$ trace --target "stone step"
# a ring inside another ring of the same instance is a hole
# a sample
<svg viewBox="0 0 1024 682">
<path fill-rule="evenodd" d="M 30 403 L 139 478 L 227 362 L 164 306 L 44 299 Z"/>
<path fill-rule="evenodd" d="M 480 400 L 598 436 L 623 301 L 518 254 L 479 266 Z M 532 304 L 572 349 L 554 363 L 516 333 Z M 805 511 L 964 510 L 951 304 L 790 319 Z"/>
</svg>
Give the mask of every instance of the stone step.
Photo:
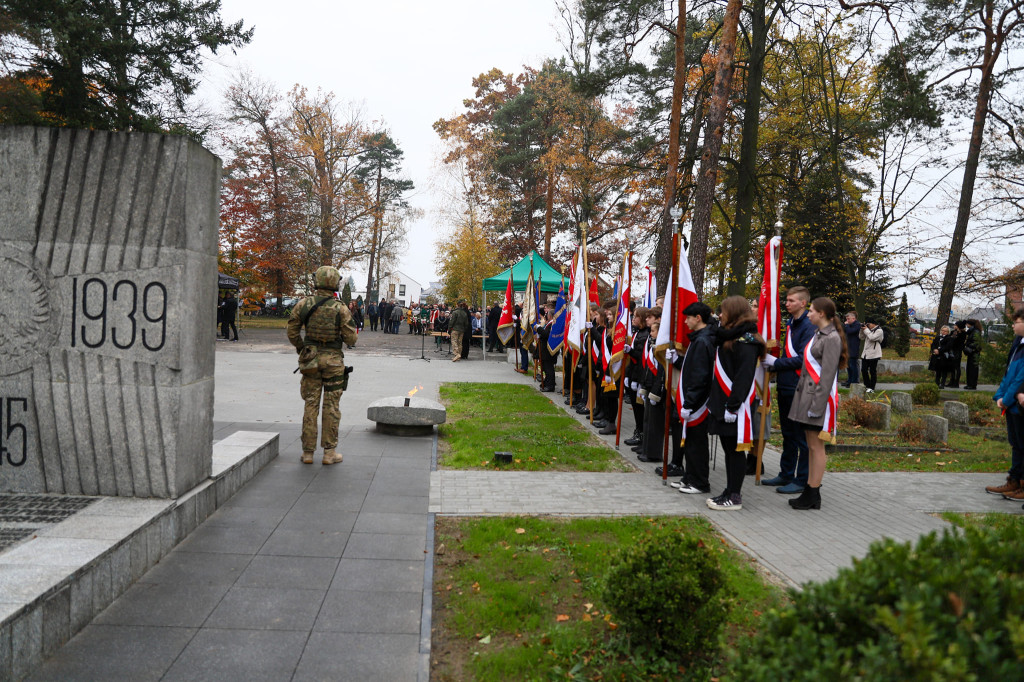
<svg viewBox="0 0 1024 682">
<path fill-rule="evenodd" d="M 16 520 L 6 525 L 0 516 L 0 527 L 38 526 L 30 538 L 19 540 L 0 553 L 0 680 L 21 680 L 93 619 L 278 455 L 279 434 L 251 431 L 239 431 L 214 444 L 211 476 L 177 499 L 38 495 L 39 501 L 27 500 Z M 70 499 L 79 508 L 61 521 L 52 513 Z"/>
</svg>

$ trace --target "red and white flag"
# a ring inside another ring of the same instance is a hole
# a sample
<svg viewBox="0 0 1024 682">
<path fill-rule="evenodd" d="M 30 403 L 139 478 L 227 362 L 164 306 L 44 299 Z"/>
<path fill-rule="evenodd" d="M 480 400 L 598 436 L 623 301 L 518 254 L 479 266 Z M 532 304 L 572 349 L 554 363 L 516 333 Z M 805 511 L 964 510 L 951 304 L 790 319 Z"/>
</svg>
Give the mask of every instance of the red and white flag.
<svg viewBox="0 0 1024 682">
<path fill-rule="evenodd" d="M 763 276 L 758 305 L 758 331 L 765 340 L 769 349 L 779 348 L 781 319 L 779 295 L 779 271 L 783 249 L 780 236 L 775 236 L 770 239 L 765 247 Z"/>
<path fill-rule="evenodd" d="M 507 345 L 512 336 L 515 332 L 514 309 L 513 287 L 512 272 L 510 267 L 510 274 L 502 306 L 502 310 L 497 329 L 497 335 L 503 345 Z"/>
<path fill-rule="evenodd" d="M 669 346 L 682 351 L 689 343 L 689 329 L 685 323 L 685 317 L 682 313 L 690 304 L 699 301 L 693 282 L 685 249 L 681 244 L 677 262 L 670 272 L 659 329 L 655 346 L 661 357 Z M 671 325 L 673 306 L 676 310 L 674 330 Z"/>
</svg>

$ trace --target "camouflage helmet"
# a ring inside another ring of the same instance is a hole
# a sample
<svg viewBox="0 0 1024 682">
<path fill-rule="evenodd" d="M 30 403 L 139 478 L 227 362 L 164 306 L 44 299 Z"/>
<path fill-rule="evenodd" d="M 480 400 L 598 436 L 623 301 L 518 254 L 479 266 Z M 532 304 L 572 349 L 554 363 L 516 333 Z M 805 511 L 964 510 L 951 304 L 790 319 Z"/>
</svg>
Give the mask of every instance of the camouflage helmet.
<svg viewBox="0 0 1024 682">
<path fill-rule="evenodd" d="M 325 289 L 337 292 L 340 281 L 340 273 L 334 266 L 325 265 L 318 268 L 315 274 L 315 286 L 319 289 Z"/>
</svg>

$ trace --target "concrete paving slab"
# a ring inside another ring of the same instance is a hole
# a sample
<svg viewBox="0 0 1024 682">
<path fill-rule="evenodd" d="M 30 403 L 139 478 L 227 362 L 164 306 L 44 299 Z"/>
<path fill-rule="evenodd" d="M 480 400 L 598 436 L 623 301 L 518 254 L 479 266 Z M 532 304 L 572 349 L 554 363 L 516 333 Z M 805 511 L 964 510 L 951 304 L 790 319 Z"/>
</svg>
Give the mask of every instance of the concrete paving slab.
<svg viewBox="0 0 1024 682">
<path fill-rule="evenodd" d="M 230 589 L 204 623 L 204 628 L 238 629 L 295 630 L 307 632 L 311 629 L 326 595 L 326 589 L 310 589 L 271 587 L 251 587 L 235 586 Z"/>
<path fill-rule="evenodd" d="M 332 680 L 336 682 L 364 682 L 368 680 L 417 680 L 420 657 L 418 652 L 419 636 L 410 634 L 313 632 L 310 636 L 302 657 L 292 679 L 293 682 Z"/>
<path fill-rule="evenodd" d="M 349 559 L 386 559 L 415 561 L 423 559 L 426 553 L 425 538 L 419 536 L 402 534 L 360 533 L 352 533 L 344 552 L 343 557 Z"/>
<path fill-rule="evenodd" d="M 325 591 L 330 587 L 340 559 L 328 557 L 323 558 L 262 555 L 253 557 L 241 576 L 237 580 L 237 585 L 243 587 L 299 588 Z"/>
<path fill-rule="evenodd" d="M 423 592 L 423 560 L 413 561 L 369 559 L 351 559 L 343 558 L 340 562 L 332 585 L 349 590 L 374 592 L 379 591 L 402 592 Z"/>
<path fill-rule="evenodd" d="M 290 678 L 306 643 L 307 633 L 292 631 L 231 630 L 210 628 L 203 628 L 194 637 L 171 668 L 163 678 L 164 682 L 191 682 L 197 680 L 213 680 L 228 682 L 276 682 Z"/>
<path fill-rule="evenodd" d="M 28 678 L 33 682 L 65 682 L 69 680 L 128 680 L 143 682 L 160 680 L 196 633 L 195 628 L 122 626 L 116 625 L 93 625 L 72 638 L 62 649 L 59 655 L 52 658 Z"/>
<path fill-rule="evenodd" d="M 365 591 L 361 590 L 331 589 L 327 594 L 314 628 L 314 632 L 346 632 L 392 634 L 419 634 L 422 603 L 422 594 L 418 592 Z"/>
<path fill-rule="evenodd" d="M 248 566 L 252 559 L 251 554 L 205 553 L 178 551 L 167 556 L 140 578 L 140 583 L 162 583 L 196 585 L 233 585 Z"/>
<path fill-rule="evenodd" d="M 294 529 L 277 529 L 258 552 L 262 555 L 296 556 L 315 557 L 341 557 L 349 537 L 349 532 L 328 528 L 298 528 Z"/>
<path fill-rule="evenodd" d="M 229 589 L 230 585 L 206 585 L 171 583 L 156 583 L 140 582 L 135 584 L 96 618 L 95 623 L 101 625 L 122 625 L 188 627 L 200 627 Z"/>
</svg>

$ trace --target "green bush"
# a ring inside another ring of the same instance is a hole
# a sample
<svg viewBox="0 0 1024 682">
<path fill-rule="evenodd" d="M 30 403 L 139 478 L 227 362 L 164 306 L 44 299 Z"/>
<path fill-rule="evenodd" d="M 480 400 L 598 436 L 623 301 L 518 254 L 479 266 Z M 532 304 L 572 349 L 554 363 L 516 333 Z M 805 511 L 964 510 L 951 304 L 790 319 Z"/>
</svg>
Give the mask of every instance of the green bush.
<svg viewBox="0 0 1024 682">
<path fill-rule="evenodd" d="M 982 394 L 967 394 L 960 399 L 969 407 L 969 420 L 971 424 L 982 426 L 988 426 L 998 420 L 999 412 L 994 402 L 989 395 Z"/>
<path fill-rule="evenodd" d="M 925 536 L 914 546 L 889 539 L 873 544 L 867 556 L 826 583 L 806 585 L 803 592 L 792 591 L 792 606 L 766 613 L 762 628 L 746 650 L 737 651 L 723 680 L 1021 680 L 1024 676 L 1024 537 L 1019 524 L 998 529 L 973 528 Z"/>
<path fill-rule="evenodd" d="M 665 529 L 661 529 L 644 536 L 633 545 L 625 548 L 613 559 L 604 585 L 604 597 L 614 617 L 634 641 L 644 642 L 658 648 L 684 665 L 716 650 L 719 633 L 727 615 L 729 591 L 720 564 L 718 551 L 706 545 L 701 539 Z"/>
<path fill-rule="evenodd" d="M 912 399 L 914 404 L 927 405 L 934 405 L 938 404 L 940 395 L 938 387 L 934 384 L 930 383 L 921 383 L 916 385 L 911 392 Z"/>
</svg>

